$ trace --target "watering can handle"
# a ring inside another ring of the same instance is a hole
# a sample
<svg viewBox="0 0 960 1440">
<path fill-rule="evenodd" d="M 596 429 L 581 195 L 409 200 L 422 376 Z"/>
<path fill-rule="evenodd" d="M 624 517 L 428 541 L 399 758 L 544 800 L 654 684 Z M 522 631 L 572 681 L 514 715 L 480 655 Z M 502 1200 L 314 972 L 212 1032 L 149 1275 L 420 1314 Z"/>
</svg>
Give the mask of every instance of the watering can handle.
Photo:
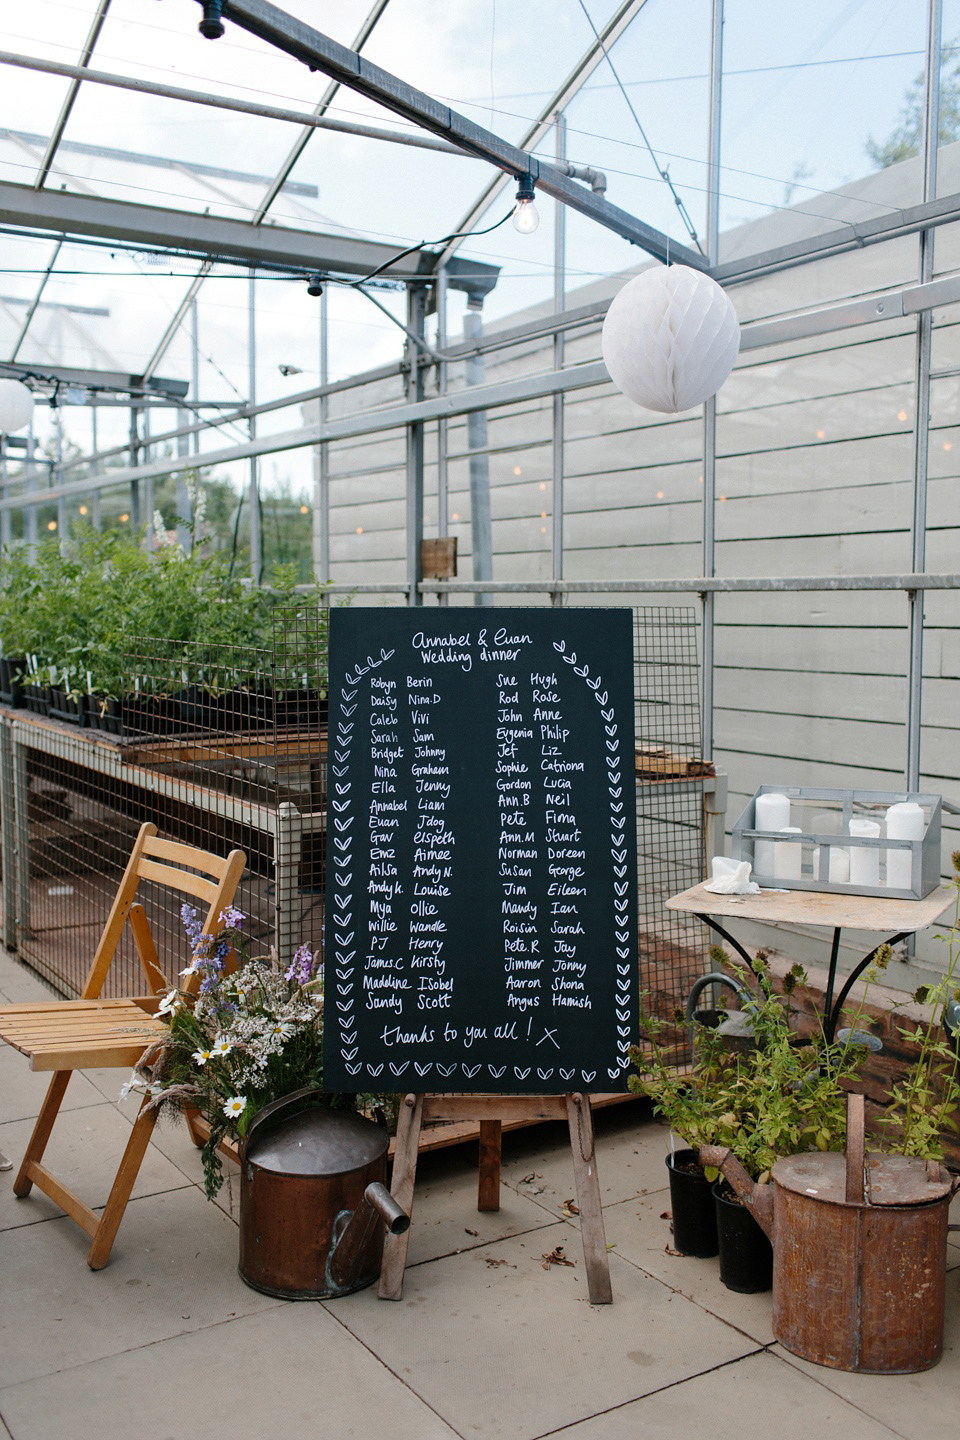
<svg viewBox="0 0 960 1440">
<path fill-rule="evenodd" d="M 860 1204 L 865 1203 L 864 1170 L 865 1121 L 864 1095 L 849 1093 L 847 1099 L 846 1173 L 845 1199 L 847 1203 Z"/>
</svg>

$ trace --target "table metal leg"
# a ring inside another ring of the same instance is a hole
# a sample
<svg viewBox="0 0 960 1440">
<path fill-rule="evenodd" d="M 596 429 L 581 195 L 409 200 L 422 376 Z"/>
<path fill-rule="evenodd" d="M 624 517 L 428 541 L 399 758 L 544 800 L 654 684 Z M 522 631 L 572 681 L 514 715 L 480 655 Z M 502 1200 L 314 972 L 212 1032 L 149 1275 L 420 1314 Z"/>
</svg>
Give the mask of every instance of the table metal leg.
<svg viewBox="0 0 960 1440">
<path fill-rule="evenodd" d="M 859 977 L 873 961 L 878 951 L 885 945 L 894 946 L 915 932 L 908 931 L 899 933 L 877 945 L 851 972 L 842 988 L 832 1009 L 825 1005 L 824 1035 L 828 1043 L 832 1043 L 844 1004 L 853 986 Z"/>
</svg>

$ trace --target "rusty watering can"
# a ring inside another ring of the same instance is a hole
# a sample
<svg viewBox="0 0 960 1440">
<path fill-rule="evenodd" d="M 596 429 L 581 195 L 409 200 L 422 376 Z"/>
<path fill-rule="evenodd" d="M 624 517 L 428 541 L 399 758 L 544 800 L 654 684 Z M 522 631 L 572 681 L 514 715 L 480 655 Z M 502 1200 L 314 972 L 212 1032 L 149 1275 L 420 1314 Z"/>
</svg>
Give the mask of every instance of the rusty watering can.
<svg viewBox="0 0 960 1440">
<path fill-rule="evenodd" d="M 385 1187 L 389 1138 L 386 1127 L 346 1110 L 334 1110 L 321 1103 L 322 1091 L 307 1089 L 294 1092 L 262 1108 L 253 1119 L 241 1149 L 239 1276 L 252 1288 L 287 1299 L 325 1299 L 347 1294 L 372 1284 L 379 1274 L 385 1232 L 402 1234 L 411 1223 Z"/>
<path fill-rule="evenodd" d="M 700 1163 L 720 1169 L 774 1244 L 773 1331 L 780 1343 L 800 1357 L 838 1369 L 876 1374 L 910 1373 L 930 1368 L 940 1360 L 943 1347 L 947 1232 L 949 1203 L 960 1182 L 936 1162 L 891 1155 L 864 1156 L 864 1096 L 849 1095 L 846 1155 L 814 1152 L 782 1158 L 772 1166 L 772 1183 L 758 1187 L 725 1147 L 700 1147 Z"/>
</svg>

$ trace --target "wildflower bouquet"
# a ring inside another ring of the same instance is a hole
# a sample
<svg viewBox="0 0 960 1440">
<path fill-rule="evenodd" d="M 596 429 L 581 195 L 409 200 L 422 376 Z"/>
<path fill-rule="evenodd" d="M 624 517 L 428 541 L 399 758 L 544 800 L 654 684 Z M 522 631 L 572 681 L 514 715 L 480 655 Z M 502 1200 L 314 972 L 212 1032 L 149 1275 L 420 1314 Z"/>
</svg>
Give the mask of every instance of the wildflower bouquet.
<svg viewBox="0 0 960 1440">
<path fill-rule="evenodd" d="M 223 928 L 218 936 L 203 935 L 196 911 L 184 904 L 181 915 L 191 948 L 190 964 L 180 973 L 185 985 L 171 989 L 161 1001 L 158 1012 L 168 1020 L 170 1034 L 146 1052 L 123 1092 L 148 1091 L 151 1106 L 195 1109 L 209 1125 L 209 1137 L 202 1151 L 206 1193 L 212 1199 L 222 1184 L 222 1166 L 217 1150 L 223 1139 L 241 1140 L 256 1113 L 266 1104 L 301 1088 L 322 1086 L 323 1036 L 323 983 L 308 945 L 300 946 L 287 970 L 281 970 L 274 955 L 235 962 L 237 952 L 244 953 L 243 914 L 232 906 L 220 916 Z M 353 1107 L 357 1098 L 353 1095 L 330 1095 L 328 1104 Z"/>
</svg>

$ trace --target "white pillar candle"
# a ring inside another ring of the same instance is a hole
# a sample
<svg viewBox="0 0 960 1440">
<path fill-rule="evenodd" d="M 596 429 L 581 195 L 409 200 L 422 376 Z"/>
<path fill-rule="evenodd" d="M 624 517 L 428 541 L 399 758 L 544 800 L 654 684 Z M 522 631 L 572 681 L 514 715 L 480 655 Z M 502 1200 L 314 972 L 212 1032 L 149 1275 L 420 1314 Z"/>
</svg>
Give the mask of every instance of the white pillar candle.
<svg viewBox="0 0 960 1440">
<path fill-rule="evenodd" d="M 774 844 L 774 874 L 777 879 L 800 879 L 802 875 L 802 856 L 803 848 L 800 843 L 778 842 Z M 780 830 L 780 834 L 802 834 L 799 827 L 783 826 Z"/>
<path fill-rule="evenodd" d="M 831 883 L 848 883 L 850 878 L 850 854 L 848 850 L 842 847 L 834 846 L 828 846 L 828 876 L 824 877 Z M 820 878 L 820 847 L 815 847 L 813 851 L 813 876 L 815 880 Z"/>
<path fill-rule="evenodd" d="M 879 885 L 879 849 L 855 846 L 850 849 L 850 883 L 874 887 Z M 880 824 L 861 818 L 852 818 L 849 823 L 850 835 L 866 838 L 878 838 L 880 834 Z"/>
<path fill-rule="evenodd" d="M 790 800 L 786 795 L 774 792 L 759 794 L 755 802 L 754 829 L 768 831 L 779 831 L 790 825 Z M 775 853 L 774 841 L 758 840 L 755 843 L 753 871 L 770 877 L 775 873 Z"/>
<path fill-rule="evenodd" d="M 901 802 L 888 807 L 886 814 L 886 834 L 888 838 L 916 841 L 922 840 L 924 831 L 924 813 L 921 805 L 911 802 Z M 886 853 L 886 884 L 892 888 L 910 890 L 912 886 L 912 854 L 911 850 L 889 849 Z"/>
</svg>

